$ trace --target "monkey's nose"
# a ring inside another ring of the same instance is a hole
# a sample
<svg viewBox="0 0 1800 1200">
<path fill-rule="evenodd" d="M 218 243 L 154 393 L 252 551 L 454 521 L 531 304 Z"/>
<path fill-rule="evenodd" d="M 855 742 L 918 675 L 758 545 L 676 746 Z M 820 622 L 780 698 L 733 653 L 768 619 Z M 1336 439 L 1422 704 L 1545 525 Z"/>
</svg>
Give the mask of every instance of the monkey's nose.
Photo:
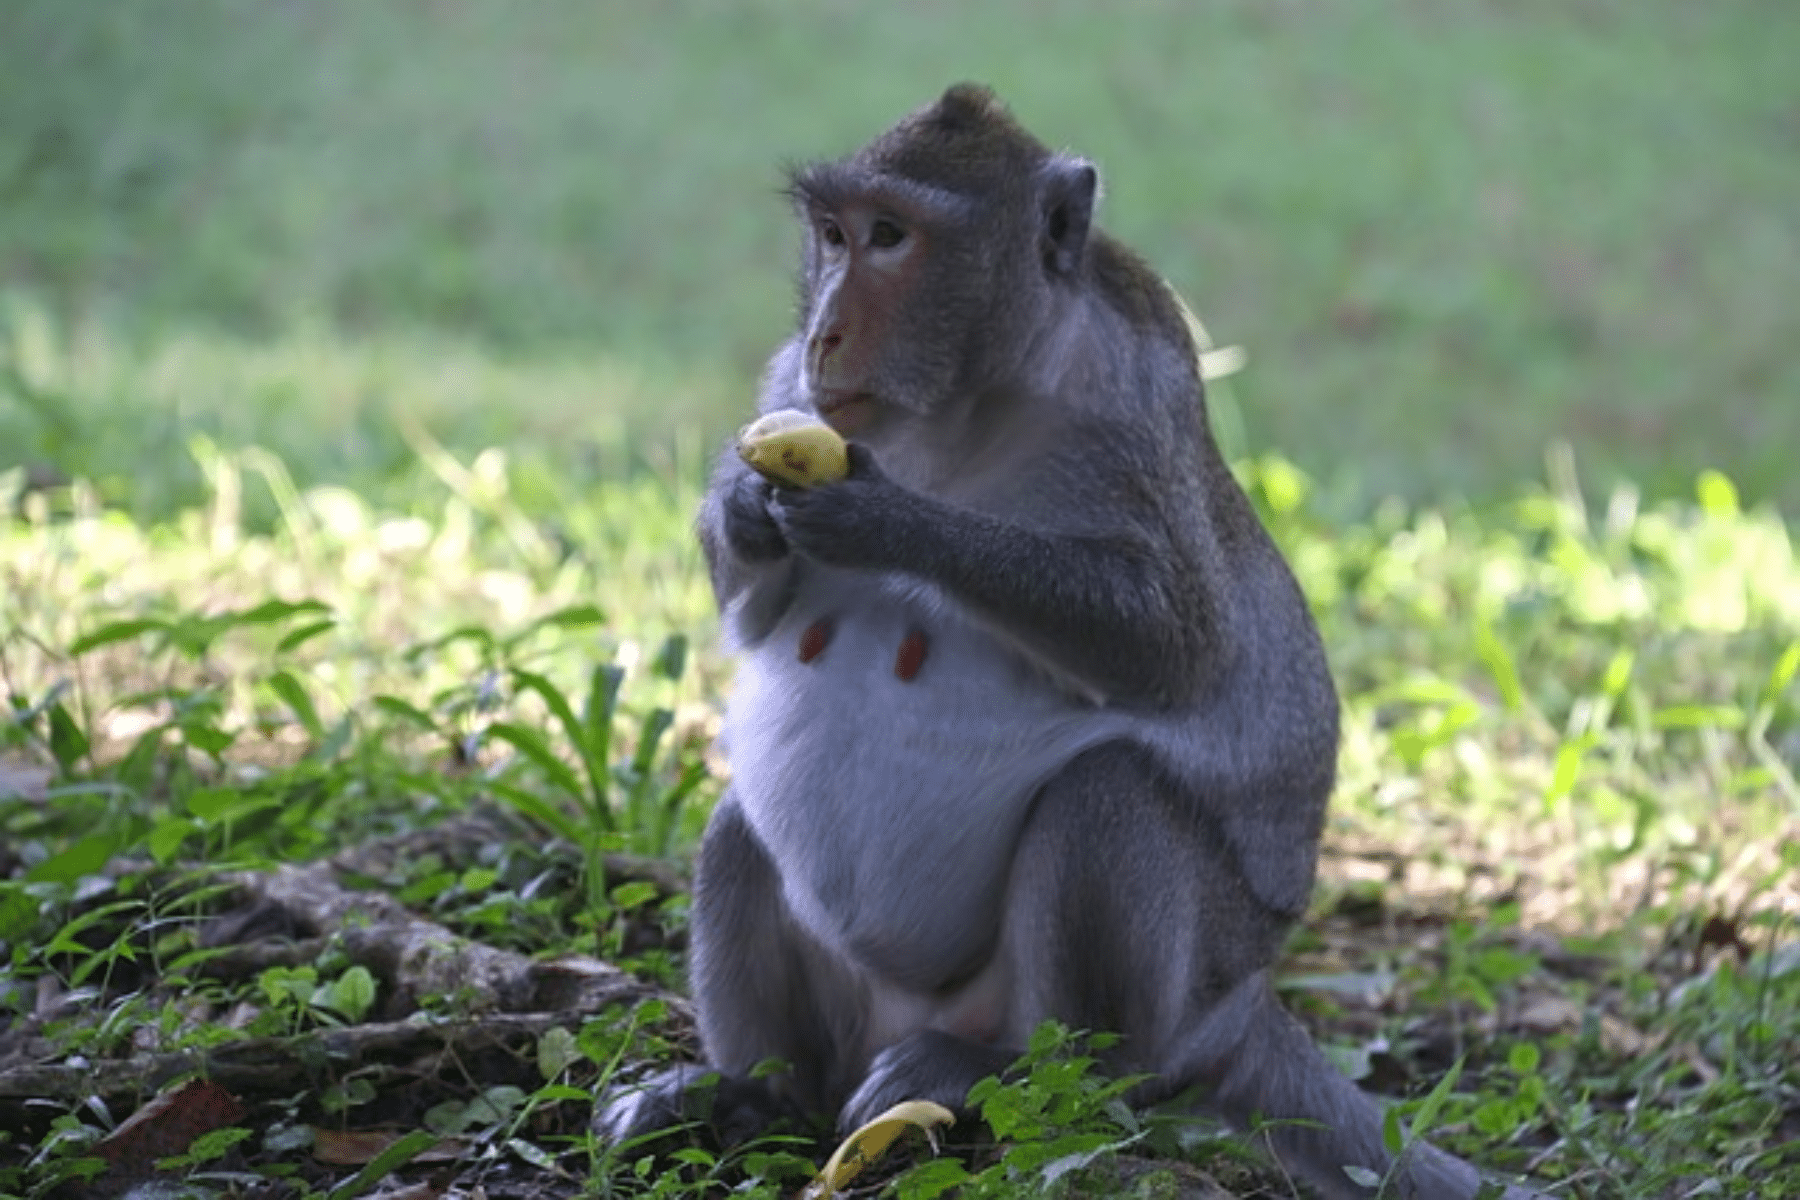
<svg viewBox="0 0 1800 1200">
<path fill-rule="evenodd" d="M 815 363 L 822 365 L 828 356 L 840 346 L 843 340 L 842 335 L 837 333 L 829 333 L 813 339 L 812 352 Z"/>
</svg>

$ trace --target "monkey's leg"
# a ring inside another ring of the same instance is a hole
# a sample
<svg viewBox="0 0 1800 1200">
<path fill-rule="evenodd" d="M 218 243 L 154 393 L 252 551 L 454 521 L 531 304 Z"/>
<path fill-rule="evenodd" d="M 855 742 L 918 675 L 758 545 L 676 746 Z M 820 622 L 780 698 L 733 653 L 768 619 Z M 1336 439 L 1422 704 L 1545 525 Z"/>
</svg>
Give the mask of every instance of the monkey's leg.
<svg viewBox="0 0 1800 1200">
<path fill-rule="evenodd" d="M 1075 1027 L 1126 1035 L 1118 1066 L 1131 1070 L 1159 1070 L 1156 1048 L 1174 1039 L 1194 1002 L 1224 995 L 1232 983 L 1272 962 L 1286 925 L 1260 907 L 1227 858 L 1222 834 L 1193 828 L 1196 819 L 1141 750 L 1115 743 L 1083 754 L 1040 788 L 1013 858 L 995 959 L 970 987 L 993 989 L 987 1005 L 979 995 L 960 1003 L 964 1019 L 914 1033 L 881 1052 L 840 1118 L 840 1126 L 854 1126 L 902 1099 L 926 1097 L 956 1108 L 973 1082 L 1001 1070 L 1022 1051 L 1033 1027 L 1053 1017 Z M 985 1029 L 985 1037 L 956 1036 L 958 1029 Z"/>
<path fill-rule="evenodd" d="M 1243 980 L 1204 1015 L 1191 1022 L 1170 1054 L 1169 1078 L 1202 1084 L 1208 1106 L 1245 1129 L 1255 1117 L 1270 1123 L 1262 1133 L 1268 1148 L 1284 1166 L 1329 1198 L 1363 1198 L 1377 1193 L 1354 1183 L 1344 1166 L 1361 1167 L 1386 1181 L 1380 1195 L 1423 1200 L 1466 1200 L 1477 1195 L 1483 1181 L 1473 1166 L 1421 1140 L 1409 1145 L 1397 1164 L 1383 1146 L 1381 1113 L 1373 1101 L 1328 1062 L 1304 1029 L 1280 1005 L 1264 971 Z M 1511 1200 L 1535 1194 L 1509 1187 L 1502 1193 Z"/>
<path fill-rule="evenodd" d="M 1467 1200 L 1482 1184 L 1475 1168 L 1422 1142 L 1408 1148 L 1398 1166 L 1384 1148 L 1380 1108 L 1326 1059 L 1301 1025 L 1280 1006 L 1269 977 L 1291 921 L 1257 899 L 1223 833 L 1199 804 L 1142 752 L 1114 745 L 1078 759 L 1041 797 L 1022 845 L 1009 898 L 1009 934 L 1020 977 L 1044 989 L 1025 1003 L 1079 1027 L 1121 1032 L 1118 1068 L 1159 1073 L 1146 1092 L 1172 1096 L 1197 1087 L 1202 1103 L 1242 1129 L 1264 1120 L 1267 1146 L 1284 1166 L 1331 1199 L 1374 1195 L 1344 1172 L 1346 1166 L 1365 1169 L 1388 1181 L 1383 1195 L 1429 1200 Z M 1032 914 L 1056 913 L 1054 926 Z"/>
<path fill-rule="evenodd" d="M 799 926 L 785 903 L 775 866 L 753 833 L 729 790 L 715 809 L 700 848 L 690 919 L 691 988 L 698 1009 L 706 1064 L 672 1067 L 640 1085 L 617 1089 L 603 1101 L 594 1126 L 602 1137 L 614 1142 L 687 1120 L 706 1120 L 727 1143 L 746 1140 L 778 1116 L 829 1112 L 847 1091 L 863 1064 L 849 1061 L 867 1003 L 856 980 Z M 765 1078 L 751 1078 L 752 1069 L 769 1058 L 783 1060 L 791 1069 Z M 694 1085 L 712 1073 L 721 1078 L 711 1095 L 697 1094 Z"/>
<path fill-rule="evenodd" d="M 1289 922 L 1260 903 L 1233 860 L 1222 833 L 1141 750 L 1117 744 L 1090 751 L 1042 789 L 1022 837 L 1009 883 L 999 960 L 1012 985 L 1005 1040 L 1017 1049 L 1036 1023 L 1050 1016 L 1076 1027 L 1124 1035 L 1109 1062 L 1116 1070 L 1157 1072 L 1138 1098 L 1146 1102 L 1197 1089 L 1202 1103 L 1243 1129 L 1261 1117 L 1275 1157 L 1329 1198 L 1371 1196 L 1342 1170 L 1346 1164 L 1386 1175 L 1394 1165 L 1383 1147 L 1378 1107 L 1329 1063 L 1275 997 L 1268 976 Z M 1002 1050 L 932 1032 L 910 1036 L 879 1055 L 844 1120 L 876 1113 L 885 1104 L 917 1093 L 936 1099 L 989 1073 Z M 1410 1149 L 1385 1194 L 1428 1200 L 1474 1197 L 1480 1180 L 1473 1168 L 1422 1143 Z"/>
</svg>

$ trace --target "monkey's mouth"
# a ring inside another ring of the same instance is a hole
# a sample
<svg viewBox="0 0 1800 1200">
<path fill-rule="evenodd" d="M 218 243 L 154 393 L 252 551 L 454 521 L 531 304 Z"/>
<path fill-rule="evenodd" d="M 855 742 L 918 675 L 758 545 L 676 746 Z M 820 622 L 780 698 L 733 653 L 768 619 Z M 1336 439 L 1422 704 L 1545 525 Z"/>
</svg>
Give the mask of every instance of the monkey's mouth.
<svg viewBox="0 0 1800 1200">
<path fill-rule="evenodd" d="M 815 405 L 820 417 L 841 436 L 850 437 L 865 428 L 876 415 L 880 406 L 880 400 L 870 392 L 821 392 Z"/>
</svg>

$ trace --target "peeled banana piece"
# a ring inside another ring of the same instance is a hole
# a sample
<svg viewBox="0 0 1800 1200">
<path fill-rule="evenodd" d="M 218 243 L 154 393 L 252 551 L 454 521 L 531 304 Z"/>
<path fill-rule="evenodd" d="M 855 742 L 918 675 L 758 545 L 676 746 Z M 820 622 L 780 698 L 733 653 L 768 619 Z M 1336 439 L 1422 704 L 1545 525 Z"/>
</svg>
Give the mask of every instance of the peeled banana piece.
<svg viewBox="0 0 1800 1200">
<path fill-rule="evenodd" d="M 843 479 L 848 473 L 847 445 L 836 432 L 816 417 L 794 410 L 780 410 L 765 415 L 743 429 L 738 436 L 738 453 L 750 466 L 772 482 L 786 486 L 804 488 Z"/>
<path fill-rule="evenodd" d="M 858 1129 L 846 1138 L 802 1195 L 804 1200 L 820 1200 L 837 1195 L 868 1165 L 880 1158 L 894 1141 L 909 1128 L 921 1128 L 931 1137 L 936 1126 L 955 1123 L 955 1116 L 950 1110 L 930 1101 L 915 1100 L 899 1103 Z"/>
</svg>

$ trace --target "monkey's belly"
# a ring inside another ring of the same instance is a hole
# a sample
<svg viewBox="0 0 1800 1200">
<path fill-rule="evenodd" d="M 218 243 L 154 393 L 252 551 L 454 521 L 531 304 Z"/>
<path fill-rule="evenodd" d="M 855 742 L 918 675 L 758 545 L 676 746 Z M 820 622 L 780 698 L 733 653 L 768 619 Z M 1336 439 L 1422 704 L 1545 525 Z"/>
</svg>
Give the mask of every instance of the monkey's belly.
<svg viewBox="0 0 1800 1200">
<path fill-rule="evenodd" d="M 995 638 L 954 611 L 905 600 L 867 588 L 832 588 L 814 583 L 772 634 L 740 665 L 725 732 L 735 792 L 752 826 L 781 870 L 787 904 L 813 934 L 887 980 L 924 991 L 941 987 L 978 963 L 995 933 L 1012 852 L 1037 787 L 1083 750 L 1128 732 L 1129 719 L 1063 695 Z"/>
</svg>

